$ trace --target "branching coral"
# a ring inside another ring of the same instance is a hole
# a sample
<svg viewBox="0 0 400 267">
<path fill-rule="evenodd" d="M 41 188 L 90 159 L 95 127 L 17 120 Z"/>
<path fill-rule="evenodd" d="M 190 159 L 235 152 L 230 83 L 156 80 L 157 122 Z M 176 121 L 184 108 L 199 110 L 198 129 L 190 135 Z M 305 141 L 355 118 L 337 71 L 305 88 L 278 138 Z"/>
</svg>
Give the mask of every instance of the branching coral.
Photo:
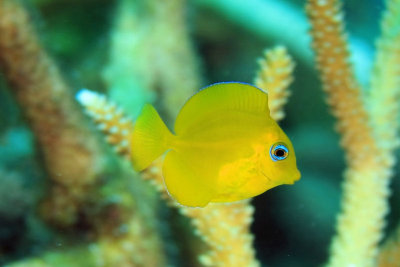
<svg viewBox="0 0 400 267">
<path fill-rule="evenodd" d="M 78 101 L 85 106 L 87 114 L 98 124 L 99 130 L 106 134 L 108 143 L 112 144 L 118 154 L 127 158 L 129 157 L 129 147 L 128 136 L 133 128 L 133 124 L 131 120 L 126 117 L 121 110 L 114 103 L 108 103 L 105 96 L 98 94 L 96 94 L 88 90 L 82 90 L 77 96 Z"/>
<path fill-rule="evenodd" d="M 96 181 L 104 170 L 105 159 L 100 147 L 94 138 L 86 139 L 92 134 L 85 127 L 84 117 L 79 111 L 73 100 L 72 93 L 66 85 L 54 63 L 42 48 L 32 28 L 31 19 L 19 1 L 1 0 L 0 5 L 0 64 L 5 73 L 13 91 L 23 110 L 40 144 L 46 167 L 53 183 L 50 194 L 43 206 L 44 216 L 55 223 L 61 225 L 69 225 L 75 223 L 77 219 L 79 207 L 84 204 L 88 196 L 88 190 Z"/>
<path fill-rule="evenodd" d="M 88 229 L 88 239 L 96 243 L 89 246 L 81 246 L 77 254 L 96 254 L 92 259 L 101 260 L 103 264 L 110 266 L 140 265 L 145 266 L 162 265 L 164 257 L 160 246 L 158 234 L 155 230 L 154 207 L 151 194 L 142 193 L 135 196 L 147 201 L 143 205 L 135 201 L 133 192 L 139 188 L 146 192 L 146 188 L 132 182 L 132 172 L 125 171 L 122 165 L 116 163 L 112 169 L 107 162 L 110 157 L 95 134 L 90 131 L 85 119 L 73 97 L 73 93 L 63 80 L 57 67 L 41 46 L 32 25 L 30 17 L 20 1 L 0 0 L 0 64 L 13 91 L 35 134 L 44 157 L 44 163 L 52 183 L 49 194 L 41 207 L 42 216 L 58 226 L 68 229 L 79 223 L 85 225 Z M 44 253 L 39 260 L 29 259 L 23 261 L 23 266 L 29 266 L 39 262 L 48 265 L 52 257 L 46 255 L 55 255 L 66 262 L 70 259 L 70 250 L 65 249 L 65 253 Z M 120 180 L 114 179 L 101 187 L 104 177 L 118 175 Z M 129 124 L 119 120 L 118 127 L 129 127 Z M 130 246 L 134 240 L 144 240 L 135 246 Z M 118 148 L 124 149 L 123 142 Z M 114 135 L 113 140 L 120 137 Z"/>
<path fill-rule="evenodd" d="M 291 58 L 287 53 L 286 48 L 278 46 L 276 48 L 266 51 L 263 59 L 259 60 L 260 70 L 255 80 L 255 85 L 260 88 L 268 92 L 270 113 L 272 117 L 277 121 L 283 119 L 285 115 L 283 107 L 287 102 L 291 92 L 287 89 L 293 79 L 292 74 L 294 68 L 294 64 Z"/>
<path fill-rule="evenodd" d="M 110 62 L 105 70 L 104 75 L 111 99 L 119 104 L 130 116 L 136 116 L 144 103 L 153 102 L 155 91 L 159 93 L 164 113 L 170 119 L 175 118 L 179 107 L 195 90 L 201 86 L 201 81 L 198 61 L 195 55 L 188 30 L 185 13 L 186 2 L 182 0 L 163 1 L 159 0 L 141 1 L 119 0 L 117 7 L 113 30 L 111 36 L 111 45 Z"/>
<path fill-rule="evenodd" d="M 342 206 L 342 211 L 338 218 L 337 234 L 332 243 L 329 266 L 373 266 L 378 252 L 377 246 L 382 236 L 382 230 L 384 226 L 384 217 L 388 210 L 387 204 L 388 188 L 391 165 L 384 162 L 393 162 L 392 144 L 397 143 L 397 135 L 398 127 L 394 125 L 380 125 L 390 118 L 382 116 L 381 109 L 398 110 L 398 104 L 392 94 L 400 88 L 393 81 L 392 66 L 388 74 L 390 78 L 386 83 L 385 79 L 379 71 L 375 69 L 371 95 L 383 94 L 378 98 L 371 97 L 369 101 L 371 112 L 367 110 L 361 94 L 361 88 L 356 79 L 349 61 L 349 55 L 346 36 L 344 29 L 343 15 L 340 9 L 340 2 L 335 0 L 320 1 L 316 0 L 309 0 L 307 4 L 307 12 L 312 26 L 313 46 L 325 91 L 333 113 L 338 118 L 337 129 L 342 135 L 341 143 L 345 151 L 348 167 L 345 172 L 344 191 Z M 386 57 L 394 56 L 392 51 L 385 49 L 382 41 L 378 48 L 383 53 L 378 55 L 377 64 Z M 388 149 L 381 149 L 381 144 L 390 144 Z M 388 134 L 384 133 L 388 127 L 393 129 Z"/>
<path fill-rule="evenodd" d="M 398 147 L 400 141 L 398 136 L 400 107 L 397 103 L 400 101 L 400 48 L 398 45 L 400 42 L 400 26 L 399 22 L 400 12 L 400 0 L 386 0 L 387 7 L 382 19 L 381 26 L 381 36 L 377 42 L 377 49 L 375 61 L 371 79 L 370 89 L 367 100 L 371 122 L 375 130 L 376 139 L 379 143 L 380 149 L 385 151 L 381 154 L 385 157 L 383 163 L 388 167 L 394 166 L 394 158 L 392 155 L 394 149 Z"/>
<path fill-rule="evenodd" d="M 205 266 L 259 266 L 259 262 L 255 258 L 255 252 L 252 246 L 253 238 L 249 231 L 250 224 L 252 221 L 253 209 L 248 201 L 242 201 L 242 202 L 226 204 L 210 204 L 206 207 L 202 209 L 194 209 L 186 208 L 182 209 L 183 214 L 193 219 L 193 224 L 197 229 L 196 233 L 200 235 L 202 239 L 209 247 L 209 251 L 200 256 L 199 260 Z"/>
<path fill-rule="evenodd" d="M 377 46 L 377 52 L 373 75 L 371 82 L 371 91 L 368 99 L 370 102 L 370 112 L 373 124 L 375 125 L 377 138 L 380 142 L 380 147 L 385 151 L 383 164 L 389 167 L 393 166 L 395 157 L 391 157 L 393 150 L 399 146 L 398 128 L 400 109 L 399 105 L 397 104 L 400 100 L 400 47 L 397 45 L 400 41 L 400 24 L 397 22 L 400 15 L 400 1 L 396 0 L 392 1 L 388 0 L 386 3 L 387 8 L 384 14 L 381 25 L 382 35 L 378 41 Z M 381 248 L 378 259 L 378 266 L 385 267 L 397 266 L 400 261 L 400 224 L 394 233 L 388 239 Z"/>
<path fill-rule="evenodd" d="M 160 90 L 160 98 L 167 116 L 171 119 L 176 117 L 180 107 L 202 84 L 199 64 L 191 39 L 186 14 L 186 0 L 180 0 L 167 1 L 159 0 L 152 0 L 150 4 L 154 13 L 152 24 L 153 29 L 152 48 L 154 52 L 154 61 L 157 80 L 157 86 Z"/>
<path fill-rule="evenodd" d="M 114 20 L 110 35 L 110 46 L 109 62 L 104 70 L 104 78 L 110 97 L 120 105 L 129 114 L 133 116 L 137 115 L 144 103 L 154 102 L 155 78 L 155 74 L 153 70 L 153 53 L 149 48 L 152 44 L 152 36 L 153 32 L 147 30 L 149 26 L 146 16 L 148 7 L 148 4 L 130 0 L 119 0 L 117 4 L 115 12 Z"/>
</svg>

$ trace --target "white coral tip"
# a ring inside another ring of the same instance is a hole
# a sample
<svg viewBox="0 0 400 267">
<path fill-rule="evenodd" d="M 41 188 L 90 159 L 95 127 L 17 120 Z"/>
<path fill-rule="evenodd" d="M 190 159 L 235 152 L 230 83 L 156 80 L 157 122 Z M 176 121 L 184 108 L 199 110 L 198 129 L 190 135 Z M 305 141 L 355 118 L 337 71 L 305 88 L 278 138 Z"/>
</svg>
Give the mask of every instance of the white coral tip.
<svg viewBox="0 0 400 267">
<path fill-rule="evenodd" d="M 95 92 L 92 91 L 88 89 L 83 88 L 77 93 L 75 97 L 78 102 L 83 105 L 89 105 L 94 102 L 95 102 L 99 95 Z"/>
</svg>

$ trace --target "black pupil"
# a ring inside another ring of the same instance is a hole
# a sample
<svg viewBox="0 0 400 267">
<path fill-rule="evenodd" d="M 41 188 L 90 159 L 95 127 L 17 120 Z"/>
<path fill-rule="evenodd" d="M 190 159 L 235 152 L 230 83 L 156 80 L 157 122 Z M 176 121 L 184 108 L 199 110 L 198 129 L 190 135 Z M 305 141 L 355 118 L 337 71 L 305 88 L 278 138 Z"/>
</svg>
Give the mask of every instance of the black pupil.
<svg viewBox="0 0 400 267">
<path fill-rule="evenodd" d="M 285 155 L 285 151 L 282 149 L 277 149 L 275 152 L 275 156 L 280 157 L 286 156 Z"/>
</svg>

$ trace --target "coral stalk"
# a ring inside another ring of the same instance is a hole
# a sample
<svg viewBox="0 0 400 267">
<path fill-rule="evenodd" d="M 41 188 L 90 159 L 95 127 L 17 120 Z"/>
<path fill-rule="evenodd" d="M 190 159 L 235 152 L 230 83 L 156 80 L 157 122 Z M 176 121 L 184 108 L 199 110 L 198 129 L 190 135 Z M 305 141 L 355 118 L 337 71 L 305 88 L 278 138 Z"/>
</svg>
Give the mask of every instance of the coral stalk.
<svg viewBox="0 0 400 267">
<path fill-rule="evenodd" d="M 148 30 L 151 20 L 147 19 L 148 2 L 143 1 L 125 0 L 120 0 L 116 2 L 116 7 L 113 25 L 110 35 L 110 49 L 109 62 L 102 73 L 108 89 L 108 95 L 131 116 L 136 117 L 145 103 L 153 103 L 155 96 L 155 88 L 156 74 L 154 70 L 154 63 L 152 44 L 152 37 L 153 31 Z"/>
<path fill-rule="evenodd" d="M 342 135 L 342 145 L 348 154 L 347 157 L 352 165 L 360 164 L 364 156 L 360 151 L 368 149 L 373 143 L 370 129 L 368 122 L 367 114 L 363 105 L 360 93 L 361 89 L 356 79 L 351 65 L 349 61 L 349 54 L 347 44 L 347 39 L 344 32 L 343 15 L 340 11 L 340 2 L 331 0 L 325 1 L 309 0 L 307 6 L 307 12 L 309 16 L 312 27 L 311 33 L 313 38 L 313 47 L 316 54 L 316 60 L 321 76 L 324 88 L 327 94 L 327 100 L 331 107 L 333 114 L 338 118 L 337 129 Z"/>
<path fill-rule="evenodd" d="M 376 139 L 379 143 L 380 150 L 383 152 L 384 160 L 383 164 L 390 168 L 394 165 L 394 161 L 393 150 L 398 147 L 400 141 L 398 136 L 400 107 L 398 103 L 400 102 L 400 48 L 398 44 L 400 43 L 400 26 L 399 22 L 400 12 L 400 0 L 386 0 L 386 10 L 384 13 L 381 24 L 381 36 L 377 42 L 377 48 L 376 56 L 372 73 L 370 89 L 367 100 L 371 122 L 374 127 Z"/>
<path fill-rule="evenodd" d="M 126 158 L 129 158 L 129 147 L 128 136 L 133 128 L 133 122 L 123 114 L 122 110 L 117 107 L 115 103 L 109 103 L 104 95 L 98 94 L 84 89 L 79 92 L 77 99 L 85 108 L 86 113 L 97 123 L 98 127 L 107 137 L 106 141 L 113 146 L 117 153 Z"/>
<path fill-rule="evenodd" d="M 376 140 L 375 133 L 371 128 L 369 115 L 362 100 L 361 89 L 356 79 L 349 61 L 349 55 L 340 2 L 336 0 L 309 0 L 306 8 L 312 27 L 313 47 L 316 54 L 316 59 L 329 104 L 333 113 L 337 118 L 337 129 L 342 136 L 341 144 L 346 153 L 346 159 L 348 167 L 344 174 L 345 178 L 343 186 L 344 190 L 342 201 L 342 210 L 338 217 L 337 228 L 337 233 L 333 240 L 331 248 L 331 255 L 328 266 L 374 266 L 378 250 L 377 245 L 382 237 L 382 230 L 384 226 L 384 217 L 388 211 L 387 198 L 389 190 L 388 185 L 390 176 L 388 167 L 382 164 L 384 151 L 379 148 L 380 143 Z"/>
<path fill-rule="evenodd" d="M 294 64 L 285 47 L 279 46 L 272 49 L 266 50 L 264 54 L 264 58 L 259 60 L 260 70 L 254 82 L 257 87 L 264 90 L 268 93 L 268 102 L 271 115 L 274 120 L 278 121 L 284 118 L 285 115 L 283 107 L 287 102 L 290 95 L 289 86 L 293 80 L 292 73 L 294 68 Z"/>
<path fill-rule="evenodd" d="M 183 214 L 191 218 L 193 223 L 196 228 L 196 232 L 209 247 L 209 251 L 199 257 L 200 262 L 205 266 L 246 266 L 253 267 L 260 266 L 259 262 L 255 259 L 255 252 L 252 246 L 253 236 L 250 232 L 250 226 L 252 219 L 254 208 L 250 205 L 249 201 L 241 201 L 241 202 L 225 204 L 212 203 L 201 209 L 185 208 L 180 209 Z"/>
<path fill-rule="evenodd" d="M 400 14 L 400 0 L 386 0 L 386 9 L 381 24 L 381 36 L 377 43 L 377 53 L 371 81 L 371 90 L 368 98 L 369 110 L 372 122 L 376 129 L 375 133 L 380 144 L 380 148 L 384 151 L 382 164 L 389 168 L 387 175 L 391 175 L 391 168 L 395 163 L 394 151 L 399 145 L 399 139 L 398 132 L 399 128 L 400 100 L 400 47 L 396 44 L 400 44 L 400 25 L 398 21 Z M 383 267 L 393 267 L 398 266 L 400 259 L 400 225 L 398 225 L 396 231 L 386 240 L 379 253 L 378 262 L 378 266 Z"/>
<path fill-rule="evenodd" d="M 201 87 L 201 82 L 198 59 L 195 54 L 190 38 L 185 14 L 186 0 L 173 0 L 169 1 L 155 0 L 145 1 L 119 0 L 114 24 L 114 29 L 111 35 L 111 45 L 110 62 L 104 73 L 104 77 L 109 89 L 109 96 L 115 101 L 130 115 L 135 117 L 145 103 L 153 103 L 155 99 L 155 92 L 158 91 L 164 112 L 168 116 L 170 121 L 175 118 L 180 108 L 187 99 L 194 93 L 196 89 Z"/>
<path fill-rule="evenodd" d="M 105 159 L 95 138 L 86 138 L 92 134 L 84 127 L 85 119 L 77 107 L 72 94 L 52 60 L 43 49 L 32 26 L 32 21 L 28 14 L 19 1 L 0 0 L 0 65 L 4 72 L 7 80 L 33 130 L 40 145 L 44 160 L 49 176 L 53 183 L 50 194 L 42 207 L 46 218 L 59 225 L 70 225 L 76 222 L 78 210 L 88 196 L 88 190 L 93 185 L 104 170 Z"/>
<path fill-rule="evenodd" d="M 157 86 L 160 90 L 160 98 L 167 116 L 169 116 L 170 120 L 175 119 L 181 107 L 184 103 L 202 84 L 200 68 L 198 60 L 190 36 L 188 22 L 186 18 L 187 0 L 173 0 L 169 1 L 157 0 L 152 0 L 152 7 L 154 14 L 152 24 L 154 31 L 152 40 L 153 44 L 152 48 L 154 55 L 154 63 L 157 80 Z"/>
<path fill-rule="evenodd" d="M 24 260 L 19 266 L 54 266 L 52 260 L 56 257 L 67 266 L 71 265 L 71 259 L 82 262 L 97 261 L 85 266 L 163 266 L 164 257 L 159 238 L 155 229 L 154 209 L 150 208 L 149 194 L 141 198 L 142 203 L 133 199 L 132 188 L 139 188 L 138 184 L 132 181 L 132 172 L 127 172 L 117 163 L 113 169 L 107 169 L 111 166 L 107 164 L 111 158 L 98 138 L 89 129 L 84 115 L 75 101 L 72 90 L 66 85 L 57 67 L 41 46 L 32 25 L 32 20 L 20 1 L 8 0 L 0 0 L 0 65 L 17 99 L 35 134 L 43 154 L 45 167 L 51 180 L 50 194 L 41 207 L 42 216 L 58 226 L 67 228 L 79 223 L 89 228 L 86 233 L 92 237 L 93 244 L 70 250 L 66 248 L 61 252 L 45 253 L 37 259 Z M 109 129 L 112 134 L 111 139 L 122 154 L 125 148 L 122 138 L 124 133 L 123 128 L 130 128 L 129 121 L 122 119 L 119 112 L 113 119 L 123 134 L 118 136 L 114 129 Z M 114 180 L 103 183 L 107 176 L 111 176 Z M 84 260 L 70 255 L 83 255 Z M 119 175 L 118 179 L 113 175 Z"/>
</svg>

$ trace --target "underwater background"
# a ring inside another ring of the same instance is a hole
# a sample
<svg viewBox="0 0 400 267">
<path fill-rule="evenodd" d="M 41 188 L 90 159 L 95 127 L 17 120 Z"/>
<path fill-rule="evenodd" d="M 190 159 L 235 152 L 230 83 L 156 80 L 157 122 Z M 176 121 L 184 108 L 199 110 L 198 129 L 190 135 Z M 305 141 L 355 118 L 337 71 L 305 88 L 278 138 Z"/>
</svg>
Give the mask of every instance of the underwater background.
<svg viewBox="0 0 400 267">
<path fill-rule="evenodd" d="M 0 0 L 0 266 L 341 266 L 400 266 L 400 207 L 397 157 L 400 81 L 400 0 L 345 1 L 319 0 L 300 1 L 240 0 L 96 0 L 36 0 L 24 1 Z M 170 128 L 179 110 L 189 97 L 205 86 L 222 81 L 239 81 L 254 84 L 268 92 L 275 118 L 292 141 L 302 178 L 293 185 L 278 186 L 248 201 L 230 204 L 215 204 L 202 210 L 179 207 L 166 195 L 158 163 L 142 173 L 135 173 L 130 165 L 127 133 L 145 102 L 154 104 Z M 98 93 L 85 103 L 78 103 L 75 96 L 84 87 Z"/>
</svg>

